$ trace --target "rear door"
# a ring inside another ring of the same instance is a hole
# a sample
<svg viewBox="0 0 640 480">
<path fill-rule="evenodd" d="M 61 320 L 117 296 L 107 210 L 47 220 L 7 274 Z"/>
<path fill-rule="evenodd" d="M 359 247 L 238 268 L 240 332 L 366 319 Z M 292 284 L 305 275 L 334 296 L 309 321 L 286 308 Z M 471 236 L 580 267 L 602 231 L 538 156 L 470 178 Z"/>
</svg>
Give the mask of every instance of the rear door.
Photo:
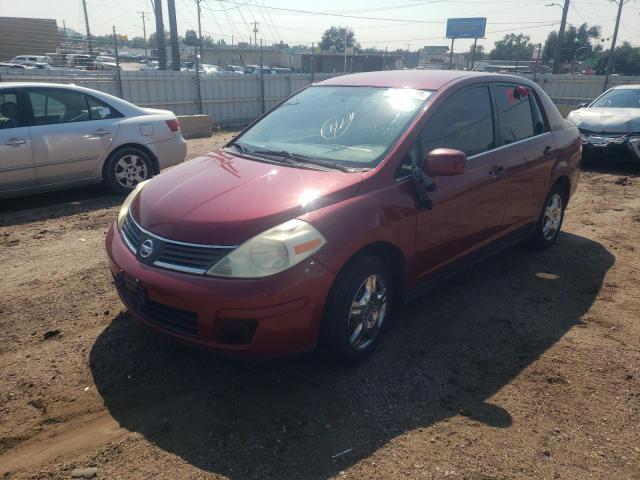
<svg viewBox="0 0 640 480">
<path fill-rule="evenodd" d="M 24 99 L 20 93 L 19 89 L 0 89 L 0 193 L 34 186 L 36 182 L 34 164 L 28 126 L 26 125 L 25 104 Z"/>
<path fill-rule="evenodd" d="M 500 150 L 504 153 L 504 161 L 506 184 L 506 203 L 505 222 L 509 228 L 515 228 L 537 220 L 542 199 L 546 194 L 546 183 L 549 177 L 549 173 L 556 158 L 556 145 L 554 136 L 550 131 L 548 124 L 543 115 L 535 93 L 531 88 L 509 83 L 498 83 L 493 86 L 494 96 L 498 118 Z"/>
<path fill-rule="evenodd" d="M 419 276 L 424 276 L 497 238 L 503 229 L 506 187 L 501 169 L 501 157 L 495 150 L 496 143 L 495 124 L 489 85 L 471 86 L 457 92 L 441 105 L 425 126 L 421 135 L 421 159 L 430 151 L 437 148 L 451 148 L 465 152 L 468 157 L 467 170 L 463 175 L 435 178 L 437 189 L 430 194 L 433 201 L 432 210 L 423 209 L 418 212 L 416 245 Z"/>
<path fill-rule="evenodd" d="M 101 168 L 116 133 L 121 115 L 112 108 L 95 98 L 75 90 L 43 87 L 26 89 L 32 110 L 32 125 L 30 129 L 37 178 L 40 184 L 51 184 L 101 176 Z"/>
</svg>

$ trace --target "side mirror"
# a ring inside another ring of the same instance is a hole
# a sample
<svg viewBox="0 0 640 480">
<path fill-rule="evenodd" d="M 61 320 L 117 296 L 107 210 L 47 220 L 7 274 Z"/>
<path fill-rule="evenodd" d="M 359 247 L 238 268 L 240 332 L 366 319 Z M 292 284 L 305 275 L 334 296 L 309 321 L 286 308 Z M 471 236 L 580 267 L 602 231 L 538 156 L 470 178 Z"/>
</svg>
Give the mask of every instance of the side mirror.
<svg viewBox="0 0 640 480">
<path fill-rule="evenodd" d="M 427 153 L 423 164 L 423 168 L 428 175 L 433 177 L 444 176 L 453 176 L 462 174 L 466 171 L 467 157 L 465 153 L 461 151 L 447 148 L 438 148 Z"/>
<path fill-rule="evenodd" d="M 577 105 L 577 109 L 579 109 L 584 108 L 588 106 L 588 103 L 584 102 L 582 103 L 581 103 Z"/>
</svg>

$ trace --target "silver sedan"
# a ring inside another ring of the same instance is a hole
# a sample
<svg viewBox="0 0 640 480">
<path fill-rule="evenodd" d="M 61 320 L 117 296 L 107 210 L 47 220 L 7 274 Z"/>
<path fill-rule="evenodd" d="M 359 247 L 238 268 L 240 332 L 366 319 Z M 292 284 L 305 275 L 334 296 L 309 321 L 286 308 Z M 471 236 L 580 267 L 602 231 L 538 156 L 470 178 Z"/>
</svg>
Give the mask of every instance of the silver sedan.
<svg viewBox="0 0 640 480">
<path fill-rule="evenodd" d="M 143 108 L 107 94 L 78 86 L 46 83 L 1 83 L 0 88 L 0 198 L 12 197 L 30 193 L 59 189 L 104 181 L 116 193 L 128 193 L 140 182 L 150 178 L 164 168 L 184 161 L 186 154 L 186 144 L 176 117 L 171 111 Z"/>
</svg>

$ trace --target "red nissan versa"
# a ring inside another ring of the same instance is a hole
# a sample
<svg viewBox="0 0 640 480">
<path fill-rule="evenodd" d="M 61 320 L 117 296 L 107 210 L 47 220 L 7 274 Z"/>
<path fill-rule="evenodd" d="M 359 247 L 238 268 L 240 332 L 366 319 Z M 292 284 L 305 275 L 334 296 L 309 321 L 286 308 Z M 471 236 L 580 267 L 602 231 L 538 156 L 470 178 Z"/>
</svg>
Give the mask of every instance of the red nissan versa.
<svg viewBox="0 0 640 480">
<path fill-rule="evenodd" d="M 375 347 L 395 305 L 412 298 L 472 262 L 524 239 L 535 247 L 548 247 L 556 241 L 567 203 L 577 184 L 582 143 L 577 129 L 564 121 L 546 94 L 533 82 L 513 76 L 447 71 L 388 71 L 341 76 L 315 84 L 293 95 L 243 131 L 220 150 L 184 163 L 138 185 L 126 200 L 105 241 L 119 295 L 132 314 L 151 327 L 186 342 L 225 353 L 252 356 L 274 356 L 311 349 L 317 345 L 344 361 L 357 361 L 367 356 Z"/>
</svg>

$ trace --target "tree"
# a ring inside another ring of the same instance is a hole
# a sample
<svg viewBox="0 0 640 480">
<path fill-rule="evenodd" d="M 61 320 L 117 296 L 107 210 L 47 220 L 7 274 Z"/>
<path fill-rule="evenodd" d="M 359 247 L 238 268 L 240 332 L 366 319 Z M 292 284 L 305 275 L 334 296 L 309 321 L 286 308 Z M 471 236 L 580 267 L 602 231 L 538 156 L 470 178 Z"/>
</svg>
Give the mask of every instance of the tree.
<svg viewBox="0 0 640 480">
<path fill-rule="evenodd" d="M 599 45 L 594 46 L 591 40 L 599 39 L 601 32 L 601 26 L 593 26 L 583 23 L 577 28 L 570 24 L 565 31 L 562 44 L 558 47 L 558 57 L 560 62 L 566 63 L 585 60 L 593 57 L 603 48 Z M 558 31 L 553 31 L 549 33 L 544 45 L 542 53 L 542 61 L 548 61 L 553 60 L 558 36 Z"/>
<path fill-rule="evenodd" d="M 531 59 L 533 53 L 534 45 L 532 44 L 528 35 L 511 33 L 504 36 L 502 40 L 495 42 L 495 48 L 491 51 L 490 56 L 491 59 L 496 59 L 511 60 L 518 59 L 527 60 Z"/>
<path fill-rule="evenodd" d="M 339 27 L 333 26 L 325 31 L 322 36 L 319 46 L 321 50 L 329 50 L 333 46 L 339 52 L 345 52 L 345 31 L 346 33 L 346 47 L 355 47 L 355 49 L 359 49 L 360 45 L 356 42 L 353 30 L 347 27 Z"/>
<path fill-rule="evenodd" d="M 486 53 L 484 49 L 484 46 L 480 45 L 477 45 L 476 48 L 475 57 L 476 61 L 484 59 L 486 57 Z M 473 43 L 470 47 L 468 56 L 470 60 L 473 56 L 474 51 L 474 47 Z"/>
<path fill-rule="evenodd" d="M 628 42 L 623 42 L 623 44 L 615 49 L 614 68 L 612 73 L 617 73 L 621 75 L 640 75 L 640 47 L 634 47 Z M 609 50 L 601 52 L 597 59 L 596 68 L 596 72 L 603 74 L 607 66 Z"/>
<path fill-rule="evenodd" d="M 184 37 L 183 44 L 189 46 L 193 46 L 197 45 L 197 38 L 198 40 L 197 34 L 195 30 L 187 30 Z"/>
</svg>

